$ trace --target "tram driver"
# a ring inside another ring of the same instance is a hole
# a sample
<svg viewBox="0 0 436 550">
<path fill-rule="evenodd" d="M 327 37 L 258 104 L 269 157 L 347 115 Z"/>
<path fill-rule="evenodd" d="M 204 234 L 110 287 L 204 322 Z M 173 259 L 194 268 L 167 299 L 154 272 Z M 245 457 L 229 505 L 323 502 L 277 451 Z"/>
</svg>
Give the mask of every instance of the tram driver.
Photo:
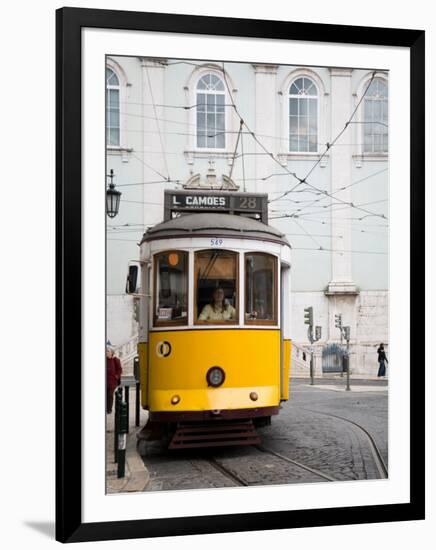
<svg viewBox="0 0 436 550">
<path fill-rule="evenodd" d="M 198 318 L 199 320 L 204 321 L 233 320 L 235 319 L 236 311 L 234 307 L 226 300 L 225 300 L 223 287 L 216 287 L 213 292 L 211 303 L 205 305 L 202 310 Z"/>
</svg>

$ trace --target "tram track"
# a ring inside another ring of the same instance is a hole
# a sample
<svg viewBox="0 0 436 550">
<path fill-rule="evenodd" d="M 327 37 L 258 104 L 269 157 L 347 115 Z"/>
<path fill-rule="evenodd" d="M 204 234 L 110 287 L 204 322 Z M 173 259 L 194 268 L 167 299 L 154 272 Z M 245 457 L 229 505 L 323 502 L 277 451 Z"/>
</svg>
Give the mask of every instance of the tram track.
<svg viewBox="0 0 436 550">
<path fill-rule="evenodd" d="M 380 479 L 386 479 L 388 476 L 388 470 L 381 453 L 373 437 L 368 430 L 356 422 L 347 418 L 331 413 L 304 408 L 301 408 L 305 411 L 334 418 L 352 425 L 360 431 L 364 436 L 369 446 L 370 451 Z M 267 453 L 300 469 L 310 473 L 325 481 L 343 481 L 328 474 L 282 454 L 262 444 L 252 446 L 263 453 Z M 235 483 L 236 486 L 246 486 L 255 485 L 248 482 L 234 471 L 225 466 L 215 458 L 207 458 L 206 461 L 223 475 Z"/>
<path fill-rule="evenodd" d="M 238 486 L 249 486 L 250 484 L 245 480 L 221 464 L 213 458 L 207 458 L 206 461 L 223 475 L 232 481 Z"/>
<path fill-rule="evenodd" d="M 275 456 L 304 470 L 316 475 L 321 478 L 327 481 L 339 481 L 338 479 L 331 476 L 311 467 L 287 457 L 282 454 L 275 451 L 262 445 L 257 445 L 256 448 L 261 451 Z"/>
<path fill-rule="evenodd" d="M 320 415 L 326 416 L 341 420 L 354 426 L 358 428 L 364 435 L 369 445 L 370 450 L 380 479 L 388 479 L 388 469 L 386 464 L 382 456 L 381 452 L 376 443 L 373 437 L 368 430 L 356 422 L 347 418 L 331 413 L 310 409 L 303 407 L 299 407 L 303 410 Z"/>
<path fill-rule="evenodd" d="M 263 445 L 256 445 L 252 447 L 255 448 L 261 452 L 271 455 L 304 471 L 304 472 L 308 472 L 320 478 L 324 481 L 339 481 L 339 480 L 314 468 L 285 456 Z M 232 481 L 238 486 L 254 486 L 258 484 L 248 482 L 234 471 L 225 466 L 215 458 L 202 458 L 223 475 Z"/>
</svg>

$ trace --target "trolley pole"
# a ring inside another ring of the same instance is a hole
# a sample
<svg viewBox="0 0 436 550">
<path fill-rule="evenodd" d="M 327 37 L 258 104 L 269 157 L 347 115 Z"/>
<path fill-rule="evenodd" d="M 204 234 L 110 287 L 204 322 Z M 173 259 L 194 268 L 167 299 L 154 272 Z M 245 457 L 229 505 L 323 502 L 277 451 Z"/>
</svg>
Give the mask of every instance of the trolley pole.
<svg viewBox="0 0 436 550">
<path fill-rule="evenodd" d="M 321 339 L 321 335 L 322 331 L 321 326 L 314 327 L 313 321 L 313 307 L 308 307 L 304 309 L 304 323 L 308 325 L 308 339 L 310 343 L 310 385 L 314 385 L 314 360 L 313 362 L 314 351 L 313 344 L 317 341 Z M 315 327 L 315 336 L 313 328 L 314 329 Z"/>
<path fill-rule="evenodd" d="M 127 405 L 124 401 L 120 403 L 119 422 L 118 445 L 118 460 L 117 477 L 122 479 L 125 475 L 126 446 L 127 435 L 128 421 Z"/>
</svg>

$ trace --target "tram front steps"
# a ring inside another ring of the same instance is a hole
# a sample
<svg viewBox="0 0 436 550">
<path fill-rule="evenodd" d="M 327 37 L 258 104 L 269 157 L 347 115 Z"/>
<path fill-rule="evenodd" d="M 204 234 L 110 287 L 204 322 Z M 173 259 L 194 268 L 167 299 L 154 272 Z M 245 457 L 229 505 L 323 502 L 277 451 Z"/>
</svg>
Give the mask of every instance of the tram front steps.
<svg viewBox="0 0 436 550">
<path fill-rule="evenodd" d="M 176 430 L 169 445 L 169 449 L 179 449 L 232 446 L 249 445 L 255 445 L 260 443 L 260 438 L 256 431 L 252 420 L 225 421 L 203 422 L 181 422 L 177 424 Z"/>
</svg>

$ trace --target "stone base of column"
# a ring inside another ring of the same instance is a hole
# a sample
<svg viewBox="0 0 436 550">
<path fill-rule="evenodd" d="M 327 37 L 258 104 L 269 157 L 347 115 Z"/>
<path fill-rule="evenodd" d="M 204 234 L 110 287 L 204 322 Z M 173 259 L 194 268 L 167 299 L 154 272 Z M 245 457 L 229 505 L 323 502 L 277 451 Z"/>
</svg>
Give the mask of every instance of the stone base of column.
<svg viewBox="0 0 436 550">
<path fill-rule="evenodd" d="M 358 295 L 359 291 L 358 287 L 351 280 L 350 282 L 346 281 L 331 281 L 329 284 L 325 293 L 326 296 L 339 294 L 344 295 L 344 294 L 349 295 Z"/>
</svg>

